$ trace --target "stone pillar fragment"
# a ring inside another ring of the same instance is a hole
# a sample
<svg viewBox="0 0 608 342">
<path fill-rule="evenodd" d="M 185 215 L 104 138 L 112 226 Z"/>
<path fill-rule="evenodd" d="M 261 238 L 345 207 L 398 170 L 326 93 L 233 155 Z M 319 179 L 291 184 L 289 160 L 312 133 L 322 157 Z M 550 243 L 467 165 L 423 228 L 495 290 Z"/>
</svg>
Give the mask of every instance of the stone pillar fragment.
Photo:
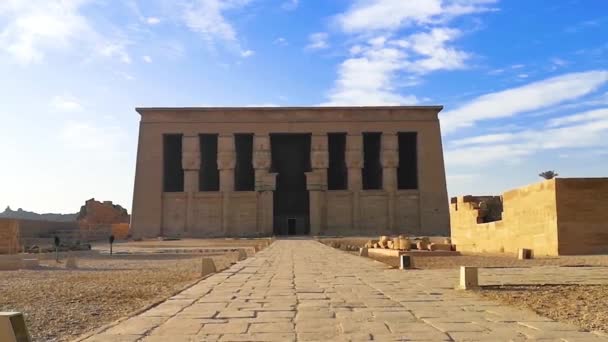
<svg viewBox="0 0 608 342">
<path fill-rule="evenodd" d="M 230 200 L 231 194 L 234 190 L 234 169 L 236 165 L 236 158 L 234 138 L 233 134 L 221 134 L 218 138 L 218 144 L 217 163 L 220 175 L 220 190 L 222 198 L 222 227 L 224 235 L 230 236 L 230 227 L 229 227 L 231 211 L 230 210 Z"/>
<path fill-rule="evenodd" d="M 200 151 L 200 141 L 198 135 L 184 135 L 182 138 L 182 167 L 184 171 L 184 191 L 186 194 L 186 214 L 185 231 L 192 231 L 194 228 L 193 208 L 194 204 L 194 194 L 199 191 L 199 172 L 201 164 Z"/>
<path fill-rule="evenodd" d="M 327 190 L 327 169 L 329 165 L 328 140 L 326 133 L 325 134 L 313 135 L 311 139 L 311 172 L 306 172 L 307 190 L 309 191 L 310 221 L 310 235 L 318 235 L 324 231 L 326 227 L 326 198 L 325 193 Z"/>
<path fill-rule="evenodd" d="M 397 232 L 399 227 L 396 227 L 396 214 L 395 210 L 396 204 L 396 192 L 398 188 L 397 179 L 397 169 L 399 164 L 398 141 L 397 135 L 393 133 L 385 133 L 382 135 L 381 146 L 382 146 L 380 159 L 383 170 L 383 190 L 387 192 L 388 200 L 387 217 L 388 215 L 388 225 L 387 229 L 392 232 Z"/>
<path fill-rule="evenodd" d="M 360 192 L 362 188 L 362 171 L 364 158 L 363 155 L 363 136 L 360 134 L 352 135 L 347 135 L 345 156 L 347 169 L 348 169 L 348 189 L 352 195 L 352 214 L 351 221 L 353 230 L 357 231 L 359 228 L 359 223 L 358 225 L 360 214 Z"/>
<path fill-rule="evenodd" d="M 273 193 L 276 188 L 276 178 L 277 174 L 269 172 L 272 164 L 270 144 L 270 139 L 269 135 L 259 135 L 255 134 L 253 144 L 253 167 L 255 170 L 255 190 L 258 194 L 257 207 L 257 227 L 259 235 L 268 235 L 273 233 Z"/>
</svg>

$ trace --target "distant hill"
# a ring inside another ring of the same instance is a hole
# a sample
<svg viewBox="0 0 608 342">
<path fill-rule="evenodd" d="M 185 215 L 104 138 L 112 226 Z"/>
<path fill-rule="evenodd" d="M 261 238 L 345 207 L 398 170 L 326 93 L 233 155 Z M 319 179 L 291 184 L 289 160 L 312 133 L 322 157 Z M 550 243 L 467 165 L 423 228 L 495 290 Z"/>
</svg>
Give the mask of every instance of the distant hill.
<svg viewBox="0 0 608 342">
<path fill-rule="evenodd" d="M 0 218 L 26 219 L 35 220 L 41 220 L 61 222 L 67 222 L 76 221 L 79 213 L 69 214 L 60 214 L 48 213 L 40 214 L 33 212 L 26 211 L 20 208 L 14 212 L 8 205 L 4 212 L 0 212 Z"/>
</svg>

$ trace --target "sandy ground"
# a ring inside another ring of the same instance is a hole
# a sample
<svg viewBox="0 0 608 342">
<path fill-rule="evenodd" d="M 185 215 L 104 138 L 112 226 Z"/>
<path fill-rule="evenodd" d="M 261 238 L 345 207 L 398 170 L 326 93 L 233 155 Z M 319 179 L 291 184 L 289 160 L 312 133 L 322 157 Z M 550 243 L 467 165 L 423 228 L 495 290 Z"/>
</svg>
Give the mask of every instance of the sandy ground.
<svg viewBox="0 0 608 342">
<path fill-rule="evenodd" d="M 542 286 L 503 286 L 485 287 L 479 292 L 482 296 L 513 306 L 531 309 L 541 315 L 562 322 L 567 322 L 592 331 L 600 330 L 608 334 L 608 285 L 557 285 L 551 286 L 546 285 Z"/>
<path fill-rule="evenodd" d="M 58 264 L 53 260 L 41 261 L 41 268 L 34 270 L 0 271 L 0 311 L 18 311 L 24 313 L 29 331 L 35 341 L 69 341 L 89 331 L 128 315 L 150 304 L 166 298 L 200 278 L 200 256 L 189 254 L 147 254 L 103 255 L 78 257 L 78 270 L 69 270 L 65 268 L 65 260 Z M 144 241 L 115 245 L 115 251 L 127 246 L 130 251 L 134 248 L 225 247 L 253 246 L 260 243 L 255 240 L 217 240 Z M 238 259 L 238 253 L 231 252 L 212 255 L 218 269 L 226 268 Z"/>
</svg>

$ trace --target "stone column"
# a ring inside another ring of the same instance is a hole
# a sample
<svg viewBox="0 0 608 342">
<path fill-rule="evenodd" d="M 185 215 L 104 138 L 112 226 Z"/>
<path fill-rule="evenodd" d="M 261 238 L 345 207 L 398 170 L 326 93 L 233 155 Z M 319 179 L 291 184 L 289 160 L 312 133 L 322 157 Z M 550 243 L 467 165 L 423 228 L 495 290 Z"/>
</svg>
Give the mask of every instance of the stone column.
<svg viewBox="0 0 608 342">
<path fill-rule="evenodd" d="M 194 194 L 199 191 L 199 172 L 201 164 L 200 155 L 200 141 L 198 135 L 184 135 L 182 138 L 182 167 L 184 171 L 184 191 L 187 195 L 186 204 L 186 215 L 185 232 L 191 232 L 194 228 L 194 219 L 193 215 L 194 199 Z"/>
<path fill-rule="evenodd" d="M 220 190 L 222 198 L 222 227 L 224 235 L 228 236 L 231 234 L 229 225 L 231 212 L 230 211 L 230 196 L 234 189 L 234 171 L 236 164 L 236 159 L 234 137 L 232 134 L 221 134 L 218 138 L 218 146 L 217 163 L 220 175 Z"/>
<path fill-rule="evenodd" d="M 358 230 L 359 226 L 359 222 L 360 192 L 362 188 L 362 178 L 363 156 L 363 136 L 360 134 L 347 135 L 345 159 L 348 170 L 348 189 L 352 194 L 352 226 L 354 230 Z"/>
<path fill-rule="evenodd" d="M 381 162 L 383 169 L 383 189 L 387 194 L 388 197 L 387 220 L 388 225 L 387 229 L 391 232 L 396 232 L 398 229 L 395 224 L 396 220 L 395 216 L 396 212 L 396 192 L 398 187 L 397 180 L 397 168 L 399 163 L 398 144 L 398 138 L 396 134 L 392 133 L 383 133 L 381 143 L 382 147 L 381 154 Z"/>
<path fill-rule="evenodd" d="M 310 235 L 318 235 L 324 231 L 326 227 L 326 202 L 327 180 L 327 169 L 329 165 L 328 140 L 326 133 L 321 135 L 313 135 L 311 141 L 311 172 L 306 172 L 307 190 L 309 191 Z"/>
<path fill-rule="evenodd" d="M 271 161 L 270 138 L 267 134 L 263 135 L 255 135 L 253 145 L 253 166 L 255 170 L 255 189 L 257 193 L 257 227 L 259 235 L 271 235 L 273 232 L 273 193 L 276 188 L 276 173 L 270 173 Z"/>
</svg>

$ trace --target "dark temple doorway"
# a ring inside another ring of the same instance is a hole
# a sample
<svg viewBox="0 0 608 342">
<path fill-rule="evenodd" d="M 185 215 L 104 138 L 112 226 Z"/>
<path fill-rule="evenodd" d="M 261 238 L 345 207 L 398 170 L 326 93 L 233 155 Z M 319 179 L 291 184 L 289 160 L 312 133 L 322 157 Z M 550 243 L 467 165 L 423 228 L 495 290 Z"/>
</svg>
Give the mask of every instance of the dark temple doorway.
<svg viewBox="0 0 608 342">
<path fill-rule="evenodd" d="M 274 193 L 274 219 L 273 226 L 275 235 L 309 235 L 309 194 L 307 190 L 305 172 L 310 171 L 310 150 L 311 138 L 310 134 L 270 134 L 271 141 L 272 171 L 278 173 L 276 180 L 276 189 Z"/>
</svg>

